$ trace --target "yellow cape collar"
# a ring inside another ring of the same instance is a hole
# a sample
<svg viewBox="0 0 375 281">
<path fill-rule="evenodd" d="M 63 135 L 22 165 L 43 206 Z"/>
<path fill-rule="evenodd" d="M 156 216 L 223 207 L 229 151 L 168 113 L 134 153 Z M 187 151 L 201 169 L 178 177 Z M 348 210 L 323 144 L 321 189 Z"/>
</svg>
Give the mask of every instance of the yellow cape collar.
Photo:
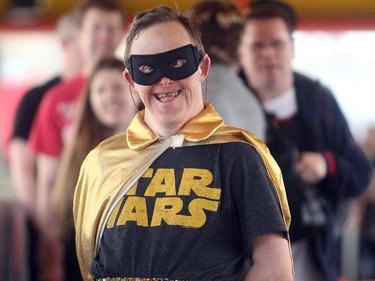
<svg viewBox="0 0 375 281">
<path fill-rule="evenodd" d="M 193 142 L 197 142 L 208 139 L 212 135 L 223 125 L 224 121 L 220 115 L 218 115 L 214 108 L 209 104 L 205 104 L 204 110 L 186 124 L 179 134 L 184 136 L 187 141 Z M 129 127 L 127 131 L 127 143 L 129 148 L 135 150 L 141 150 L 150 145 L 159 139 L 158 136 L 151 131 L 144 122 L 144 111 L 140 111 L 135 117 Z"/>
</svg>

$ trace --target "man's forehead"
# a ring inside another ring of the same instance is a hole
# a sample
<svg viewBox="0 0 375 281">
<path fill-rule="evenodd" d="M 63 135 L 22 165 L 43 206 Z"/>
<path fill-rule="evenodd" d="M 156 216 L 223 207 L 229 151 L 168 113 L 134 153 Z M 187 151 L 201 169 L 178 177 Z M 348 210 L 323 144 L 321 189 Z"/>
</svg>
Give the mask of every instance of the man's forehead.
<svg viewBox="0 0 375 281">
<path fill-rule="evenodd" d="M 245 25 L 245 31 L 253 31 L 264 32 L 265 30 L 270 31 L 285 32 L 289 33 L 288 28 L 286 22 L 282 19 L 278 17 L 273 18 L 255 19 L 247 21 Z"/>
<path fill-rule="evenodd" d="M 135 39 L 132 44 L 131 50 L 131 54 L 140 55 L 157 54 L 166 52 L 171 50 L 176 49 L 189 44 L 193 44 L 191 37 L 181 24 L 174 22 L 170 22 L 166 23 L 154 25 L 143 30 L 140 33 Z"/>
<path fill-rule="evenodd" d="M 90 8 L 86 10 L 83 16 L 83 20 L 82 21 L 84 22 L 88 20 L 92 20 L 95 19 L 100 20 L 103 15 L 104 15 L 108 17 L 114 17 L 114 20 L 118 20 L 118 19 L 122 20 L 122 16 L 120 11 L 112 10 L 105 10 L 98 7 L 90 7 Z"/>
<path fill-rule="evenodd" d="M 289 32 L 285 23 L 277 18 L 273 19 L 255 20 L 248 22 L 245 27 L 245 31 L 242 38 L 243 42 L 246 42 L 254 40 L 265 40 L 288 39 L 290 36 Z"/>
</svg>

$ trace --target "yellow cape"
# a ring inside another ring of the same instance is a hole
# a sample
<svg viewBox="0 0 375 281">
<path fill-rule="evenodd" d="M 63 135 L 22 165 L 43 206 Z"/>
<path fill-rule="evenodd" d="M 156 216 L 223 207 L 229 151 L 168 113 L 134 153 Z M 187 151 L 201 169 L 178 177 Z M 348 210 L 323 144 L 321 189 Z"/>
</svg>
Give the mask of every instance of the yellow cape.
<svg viewBox="0 0 375 281">
<path fill-rule="evenodd" d="M 142 111 L 135 116 L 126 133 L 120 134 L 103 141 L 97 148 L 90 152 L 82 165 L 74 197 L 73 212 L 76 231 L 76 244 L 78 260 L 84 280 L 93 280 L 90 271 L 90 265 L 95 256 L 103 227 L 112 206 L 123 196 L 122 191 L 128 186 L 132 186 L 135 182 L 146 170 L 158 156 L 175 143 L 175 137 L 160 139 L 146 126 L 143 120 L 144 112 Z M 185 126 L 178 135 L 184 135 L 184 140 L 181 146 L 199 145 L 232 142 L 243 142 L 253 146 L 262 157 L 269 176 L 276 189 L 287 229 L 289 229 L 290 221 L 290 214 L 283 181 L 280 170 L 265 144 L 252 134 L 241 129 L 225 126 L 222 118 L 210 104 L 206 104 L 205 109 Z"/>
</svg>

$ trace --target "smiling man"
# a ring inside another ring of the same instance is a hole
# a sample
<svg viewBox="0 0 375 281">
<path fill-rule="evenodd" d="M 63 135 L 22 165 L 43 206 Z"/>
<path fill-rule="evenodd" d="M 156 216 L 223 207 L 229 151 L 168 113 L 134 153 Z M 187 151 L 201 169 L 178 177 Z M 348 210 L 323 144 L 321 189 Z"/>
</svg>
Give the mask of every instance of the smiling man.
<svg viewBox="0 0 375 281">
<path fill-rule="evenodd" d="M 84 280 L 293 280 L 293 275 L 288 236 L 290 217 L 280 170 L 263 143 L 247 131 L 227 126 L 211 105 L 203 102 L 201 84 L 207 77 L 210 65 L 210 59 L 204 50 L 197 29 L 187 18 L 167 7 L 162 6 L 139 14 L 135 17 L 128 34 L 126 43 L 124 76 L 135 93 L 139 95 L 146 108 L 135 116 L 126 133 L 115 136 L 103 142 L 89 154 L 82 166 L 74 198 L 74 212 L 77 252 Z"/>
</svg>

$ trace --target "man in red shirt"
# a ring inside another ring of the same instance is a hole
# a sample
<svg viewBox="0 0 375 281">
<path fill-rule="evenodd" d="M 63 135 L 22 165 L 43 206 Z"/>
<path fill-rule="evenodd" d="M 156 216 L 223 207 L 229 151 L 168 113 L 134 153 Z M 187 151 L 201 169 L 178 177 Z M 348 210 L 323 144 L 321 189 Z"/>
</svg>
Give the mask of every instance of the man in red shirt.
<svg viewBox="0 0 375 281">
<path fill-rule="evenodd" d="M 70 80 L 62 83 L 48 91 L 39 108 L 31 131 L 30 140 L 30 145 L 32 150 L 36 154 L 37 160 L 36 171 L 37 169 L 36 186 L 37 191 L 36 198 L 36 216 L 37 226 L 40 232 L 42 241 L 48 241 L 47 236 L 50 223 L 52 221 L 50 197 L 58 168 L 61 154 L 65 145 L 69 138 L 69 133 L 71 129 L 76 113 L 77 106 L 80 95 L 86 84 L 86 79 L 95 65 L 100 59 L 113 56 L 115 51 L 121 40 L 124 34 L 124 20 L 121 8 L 116 3 L 109 0 L 106 1 L 94 0 L 85 2 L 78 10 L 79 16 L 78 41 L 82 62 L 82 72 L 78 75 Z M 52 266 L 48 257 L 49 264 L 46 268 L 48 272 L 44 275 L 51 276 L 59 276 L 56 273 L 59 269 Z M 54 249 L 57 247 L 52 247 L 49 249 Z"/>
<path fill-rule="evenodd" d="M 75 117 L 77 102 L 86 82 L 86 78 L 95 64 L 102 58 L 112 56 L 120 42 L 123 35 L 123 26 L 124 20 L 121 11 L 118 6 L 110 1 L 90 1 L 79 8 L 81 19 L 78 34 L 79 45 L 82 57 L 82 72 L 72 79 L 62 83 L 52 89 L 48 92 L 39 109 L 31 133 L 30 143 L 32 150 L 36 152 L 37 156 L 37 189 L 40 209 L 37 212 L 38 223 L 44 227 L 48 224 L 47 218 L 48 216 L 48 194 L 53 184 L 61 153 L 68 138 L 72 123 Z"/>
</svg>

